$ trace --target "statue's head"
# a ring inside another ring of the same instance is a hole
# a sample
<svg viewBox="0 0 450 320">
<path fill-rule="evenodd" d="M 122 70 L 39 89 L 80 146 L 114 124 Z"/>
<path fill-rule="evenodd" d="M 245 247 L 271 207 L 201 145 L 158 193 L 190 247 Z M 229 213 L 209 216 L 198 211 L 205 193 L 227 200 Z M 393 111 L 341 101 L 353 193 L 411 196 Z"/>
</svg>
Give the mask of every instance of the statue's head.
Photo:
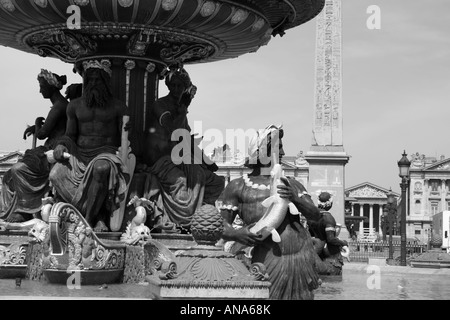
<svg viewBox="0 0 450 320">
<path fill-rule="evenodd" d="M 111 69 L 111 65 L 108 60 L 96 61 L 98 60 L 83 61 L 83 85 L 82 94 L 86 101 L 87 106 L 93 108 L 105 108 L 112 97 L 111 78 L 112 73 Z"/>
<path fill-rule="evenodd" d="M 60 76 L 49 71 L 41 68 L 41 72 L 38 74 L 37 79 L 39 82 L 40 88 L 40 92 L 45 99 L 49 99 L 56 91 L 60 91 L 67 82 L 67 76 Z"/>
<path fill-rule="evenodd" d="M 273 155 L 274 153 L 277 157 L 280 164 L 281 160 L 285 153 L 283 147 L 282 139 L 284 135 L 284 131 L 281 126 L 269 125 L 265 129 L 257 131 L 254 137 L 250 140 L 248 150 L 248 157 L 246 158 L 245 165 L 250 168 L 261 167 L 270 167 L 272 164 Z"/>
<path fill-rule="evenodd" d="M 333 197 L 329 192 L 323 191 L 324 192 L 320 192 L 318 196 L 318 208 L 327 211 L 331 209 L 333 204 Z"/>
<path fill-rule="evenodd" d="M 165 79 L 165 83 L 170 91 L 170 94 L 176 98 L 180 98 L 184 93 L 189 92 L 194 96 L 197 89 L 192 83 L 188 73 L 183 67 L 178 69 L 174 69 L 170 71 L 167 75 Z"/>
</svg>

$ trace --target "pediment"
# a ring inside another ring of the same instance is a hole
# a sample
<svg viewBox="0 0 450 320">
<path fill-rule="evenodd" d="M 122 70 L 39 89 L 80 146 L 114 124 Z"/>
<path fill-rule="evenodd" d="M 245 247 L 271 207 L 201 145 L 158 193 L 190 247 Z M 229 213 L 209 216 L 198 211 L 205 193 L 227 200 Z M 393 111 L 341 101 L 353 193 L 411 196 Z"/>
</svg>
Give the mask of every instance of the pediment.
<svg viewBox="0 0 450 320">
<path fill-rule="evenodd" d="M 379 199 L 381 198 L 385 199 L 387 198 L 387 194 L 392 191 L 386 189 L 378 186 L 374 184 L 367 182 L 366 182 L 353 187 L 347 188 L 346 191 L 347 192 L 349 197 L 358 198 L 375 198 Z M 393 193 L 397 196 L 398 196 L 394 191 Z"/>
<path fill-rule="evenodd" d="M 18 162 L 23 156 L 23 153 L 19 151 L 15 151 L 8 154 L 4 155 L 0 157 L 0 164 L 14 164 Z"/>
<path fill-rule="evenodd" d="M 433 171 L 437 170 L 442 171 L 450 171 L 450 159 L 447 159 L 434 163 L 431 165 L 422 169 L 425 171 Z"/>
</svg>

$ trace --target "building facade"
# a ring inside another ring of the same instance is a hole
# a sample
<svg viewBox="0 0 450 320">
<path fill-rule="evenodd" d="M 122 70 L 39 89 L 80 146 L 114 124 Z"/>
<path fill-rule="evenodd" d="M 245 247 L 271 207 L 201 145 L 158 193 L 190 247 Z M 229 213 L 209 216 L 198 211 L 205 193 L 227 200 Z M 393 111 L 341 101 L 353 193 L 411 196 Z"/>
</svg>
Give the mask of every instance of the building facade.
<svg viewBox="0 0 450 320">
<path fill-rule="evenodd" d="M 352 187 L 347 188 L 346 191 L 347 198 L 352 198 L 350 214 L 354 216 L 366 217 L 367 219 L 358 223 L 354 227 L 355 230 L 359 235 L 363 229 L 368 229 L 373 230 L 375 234 L 382 236 L 383 232 L 381 223 L 383 214 L 383 209 L 387 202 L 388 193 L 392 192 L 397 199 L 399 199 L 401 195 L 369 182 L 365 182 Z"/>
<path fill-rule="evenodd" d="M 407 204 L 407 235 L 412 235 L 426 241 L 431 237 L 433 215 L 450 210 L 450 159 L 446 159 L 443 155 L 438 158 L 434 157 L 428 157 L 423 154 L 416 153 L 411 156 L 410 180 Z"/>
</svg>

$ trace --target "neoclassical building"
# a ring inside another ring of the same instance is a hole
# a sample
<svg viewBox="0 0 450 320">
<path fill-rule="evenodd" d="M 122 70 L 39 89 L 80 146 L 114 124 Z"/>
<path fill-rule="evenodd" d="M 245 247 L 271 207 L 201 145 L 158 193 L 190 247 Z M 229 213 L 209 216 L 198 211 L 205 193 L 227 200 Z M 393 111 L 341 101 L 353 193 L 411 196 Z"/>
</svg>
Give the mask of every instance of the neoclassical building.
<svg viewBox="0 0 450 320">
<path fill-rule="evenodd" d="M 381 218 L 383 215 L 383 208 L 387 203 L 387 196 L 391 191 L 398 200 L 400 196 L 399 194 L 369 182 L 365 182 L 352 187 L 346 188 L 346 198 L 352 198 L 351 205 L 351 215 L 354 216 L 366 217 L 367 218 L 365 222 L 359 222 L 355 227 L 356 232 L 361 232 L 364 228 L 368 228 L 378 234 L 383 235 L 381 224 Z"/>
<path fill-rule="evenodd" d="M 450 210 L 450 159 L 446 159 L 444 155 L 440 156 L 439 159 L 435 157 L 428 157 L 423 154 L 416 153 L 411 156 L 410 181 L 407 214 L 407 235 L 412 234 L 417 237 L 423 239 L 428 239 L 431 233 L 432 216 L 443 211 Z"/>
</svg>

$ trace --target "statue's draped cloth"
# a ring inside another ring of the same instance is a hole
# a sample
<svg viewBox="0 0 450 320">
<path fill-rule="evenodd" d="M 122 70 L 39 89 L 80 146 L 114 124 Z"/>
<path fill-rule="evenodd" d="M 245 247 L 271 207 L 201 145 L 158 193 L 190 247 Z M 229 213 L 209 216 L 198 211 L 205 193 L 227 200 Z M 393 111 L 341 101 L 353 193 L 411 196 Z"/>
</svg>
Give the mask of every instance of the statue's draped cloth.
<svg viewBox="0 0 450 320">
<path fill-rule="evenodd" d="M 127 191 L 127 186 L 130 176 L 127 168 L 116 154 L 117 148 L 107 146 L 91 149 L 83 149 L 76 146 L 67 140 L 64 144 L 69 149 L 69 153 L 72 155 L 67 162 L 59 163 L 55 164 L 50 173 L 50 180 L 58 195 L 65 201 L 72 204 L 84 214 L 84 206 L 88 197 L 95 197 L 95 194 L 89 194 L 89 186 L 91 185 L 93 177 L 93 167 L 96 161 L 102 160 L 107 161 L 110 165 L 109 179 L 107 183 L 108 193 L 107 210 L 111 213 L 120 207 L 120 203 L 125 199 Z"/>
<path fill-rule="evenodd" d="M 19 212 L 21 213 L 34 214 L 40 211 L 42 204 L 42 199 L 49 190 L 48 178 L 50 170 L 50 166 L 47 160 L 45 153 L 49 148 L 41 146 L 34 149 L 27 149 L 22 159 L 18 162 L 9 170 L 5 174 L 2 181 L 2 206 L 5 211 L 3 215 L 7 217 L 10 213 Z"/>
<path fill-rule="evenodd" d="M 315 260 L 316 254 L 313 247 L 312 240 L 306 229 L 301 224 L 298 220 L 298 216 L 293 216 L 288 212 L 284 221 L 277 230 L 281 238 L 281 243 L 276 243 L 272 241 L 271 237 L 267 238 L 262 245 L 254 247 L 252 262 L 261 262 L 266 266 L 271 284 L 270 293 L 270 299 L 277 300 L 312 300 L 314 296 L 313 290 L 318 288 L 319 284 L 319 279 L 315 267 Z"/>
<path fill-rule="evenodd" d="M 215 200 L 219 197 L 224 187 L 224 178 L 217 175 L 210 171 L 203 164 L 185 164 L 175 165 L 169 156 L 162 156 L 151 168 L 151 173 L 147 177 L 144 197 L 156 201 L 158 207 L 161 211 L 155 212 L 155 216 L 164 215 L 174 223 L 183 227 L 188 227 L 195 210 L 205 204 L 215 204 Z"/>
</svg>

